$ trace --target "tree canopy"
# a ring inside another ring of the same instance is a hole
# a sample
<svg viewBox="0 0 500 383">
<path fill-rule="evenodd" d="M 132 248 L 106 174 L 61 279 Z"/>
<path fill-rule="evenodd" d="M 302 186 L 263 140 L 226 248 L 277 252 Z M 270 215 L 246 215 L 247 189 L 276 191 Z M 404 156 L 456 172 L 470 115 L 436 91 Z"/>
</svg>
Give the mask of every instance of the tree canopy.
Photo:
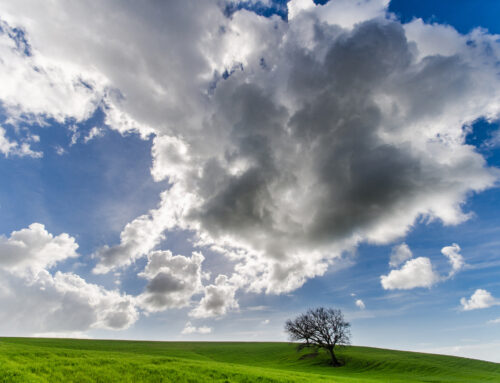
<svg viewBox="0 0 500 383">
<path fill-rule="evenodd" d="M 325 349 L 331 357 L 332 365 L 337 366 L 341 365 L 335 354 L 334 350 L 336 346 L 342 346 L 350 344 L 350 324 L 345 320 L 341 310 L 330 308 L 319 307 L 315 309 L 311 309 L 292 320 L 287 320 L 285 326 L 285 330 L 289 335 L 291 340 L 301 342 L 298 347 L 301 349 L 308 347 L 319 349 Z"/>
</svg>

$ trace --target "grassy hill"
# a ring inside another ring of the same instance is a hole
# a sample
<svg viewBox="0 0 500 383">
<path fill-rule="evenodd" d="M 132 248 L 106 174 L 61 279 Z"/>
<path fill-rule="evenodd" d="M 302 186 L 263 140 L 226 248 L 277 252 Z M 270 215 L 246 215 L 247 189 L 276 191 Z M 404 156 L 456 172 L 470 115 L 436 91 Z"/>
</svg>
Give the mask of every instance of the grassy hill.
<svg viewBox="0 0 500 383">
<path fill-rule="evenodd" d="M 500 382 L 500 364 L 455 357 L 360 347 L 347 347 L 338 354 L 346 363 L 344 367 L 334 368 L 329 366 L 326 354 L 320 353 L 316 356 L 303 352 L 297 353 L 294 346 L 286 343 L 200 342 L 157 342 L 24 338 L 0 338 L 0 382 L 198 382 L 407 382 Z"/>
</svg>

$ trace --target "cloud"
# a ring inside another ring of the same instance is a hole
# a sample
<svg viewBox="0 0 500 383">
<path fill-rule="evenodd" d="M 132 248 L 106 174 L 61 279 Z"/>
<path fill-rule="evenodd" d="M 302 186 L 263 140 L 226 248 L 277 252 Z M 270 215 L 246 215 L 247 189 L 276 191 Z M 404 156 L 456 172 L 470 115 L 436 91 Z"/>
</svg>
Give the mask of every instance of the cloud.
<svg viewBox="0 0 500 383">
<path fill-rule="evenodd" d="M 4 128 L 0 127 L 0 152 L 7 156 L 17 147 L 17 143 L 11 141 L 5 136 L 6 132 Z"/>
<path fill-rule="evenodd" d="M 12 119 L 30 115 L 40 118 L 86 120 L 99 106 L 109 127 L 124 134 L 133 131 L 153 139 L 151 172 L 155 180 L 168 181 L 159 206 L 125 225 L 118 244 L 105 246 L 96 252 L 96 274 L 127 266 L 157 249 L 169 232 L 179 229 L 192 233 L 197 246 L 218 250 L 236 266 L 221 283 L 207 286 L 196 315 L 221 315 L 237 305 L 234 297 L 236 290 L 281 294 L 300 288 L 306 280 L 325 273 L 345 253 L 353 250 L 361 243 L 389 243 L 405 236 L 417 221 L 440 221 L 445 225 L 456 225 L 471 217 L 463 208 L 468 196 L 494 186 L 499 178 L 498 169 L 489 167 L 482 155 L 465 141 L 465 127 L 481 117 L 491 121 L 499 116 L 500 92 L 496 58 L 500 49 L 496 37 L 478 29 L 465 36 L 447 27 L 417 21 L 403 25 L 392 15 L 386 15 L 388 0 L 353 1 L 340 0 L 317 6 L 310 0 L 288 2 L 289 22 L 277 17 L 265 18 L 243 9 L 226 18 L 219 2 L 168 2 L 125 5 L 113 0 L 93 5 L 53 0 L 49 6 L 26 0 L 0 4 L 4 31 L 17 27 L 27 39 L 23 50 L 7 32 L 1 34 L 2 78 L 0 97 Z M 429 258 L 407 259 L 400 270 L 393 270 L 382 280 L 392 288 L 429 287 L 441 278 L 433 269 Z M 447 251 L 454 273 L 461 267 L 457 252 Z M 115 14 L 112 25 L 92 16 L 97 14 Z M 154 288 L 168 285 L 168 277 L 155 275 Z"/>
<path fill-rule="evenodd" d="M 51 275 L 48 270 L 59 262 L 79 256 L 76 252 L 78 245 L 66 232 L 54 237 L 40 223 L 33 223 L 27 228 L 12 232 L 9 238 L 0 237 L 0 277 L 2 281 L 0 288 L 0 328 L 5 331 L 21 334 L 30 333 L 76 333 L 93 329 L 125 329 L 137 320 L 138 314 L 132 297 L 115 291 L 107 290 L 100 286 L 86 282 L 83 278 L 73 273 L 65 273 L 58 271 Z"/>
<path fill-rule="evenodd" d="M 398 270 L 393 270 L 387 275 L 381 276 L 381 283 L 384 289 L 388 290 L 399 289 L 405 289 L 403 290 L 412 289 L 418 287 L 425 287 L 429 288 L 441 279 L 439 275 L 434 270 L 429 258 L 423 257 L 419 257 L 408 261 Z"/>
<path fill-rule="evenodd" d="M 365 304 L 361 299 L 357 299 L 355 302 L 356 306 L 362 310 L 364 310 L 366 308 Z"/>
<path fill-rule="evenodd" d="M 390 258 L 390 262 L 389 263 L 390 267 L 396 267 L 405 262 L 413 257 L 413 255 L 410 249 L 406 243 L 401 244 L 393 247 Z"/>
<path fill-rule="evenodd" d="M 197 307 L 190 312 L 189 315 L 195 318 L 204 318 L 222 316 L 232 309 L 236 309 L 239 307 L 235 297 L 236 286 L 230 284 L 230 283 L 226 275 L 219 275 L 215 280 L 215 284 L 208 285 L 204 289 L 205 291 L 204 296 Z"/>
<path fill-rule="evenodd" d="M 0 153 L 4 154 L 6 158 L 7 157 L 12 155 L 22 157 L 26 156 L 35 158 L 39 158 L 43 156 L 43 152 L 33 151 L 30 146 L 29 143 L 25 142 L 19 143 L 15 141 L 11 141 L 6 135 L 6 130 L 0 126 Z"/>
<path fill-rule="evenodd" d="M 411 260 L 413 254 L 408 246 L 404 243 L 394 247 L 391 254 L 390 266 L 394 267 L 407 260 L 400 269 L 391 270 L 389 274 L 381 276 L 381 283 L 383 288 L 387 290 L 400 289 L 405 290 L 420 287 L 425 287 L 429 288 L 437 283 L 448 279 L 452 277 L 465 266 L 465 262 L 463 256 L 459 253 L 461 249 L 456 243 L 442 248 L 441 253 L 450 261 L 451 269 L 447 275 L 440 275 L 433 267 L 431 260 L 426 257 L 419 257 Z"/>
<path fill-rule="evenodd" d="M 33 223 L 27 228 L 12 232 L 10 237 L 0 236 L 0 267 L 13 273 L 22 274 L 28 272 L 36 273 L 40 271 L 53 266 L 59 262 L 69 258 L 74 258 L 78 256 L 77 252 L 78 246 L 74 238 L 65 233 L 63 233 L 55 237 L 47 231 L 43 225 L 39 223 Z"/>
<path fill-rule="evenodd" d="M 87 331 L 91 329 L 111 329 L 118 330 L 127 328 L 138 319 L 138 314 L 135 308 L 132 297 L 113 291 L 107 290 L 97 285 L 88 283 L 76 274 L 57 272 L 53 275 L 49 274 L 45 269 L 30 277 L 22 277 L 2 272 L 3 287 L 0 291 L 0 303 L 2 307 L 0 315 L 2 330 L 11 333 L 25 334 L 29 333 L 64 332 Z"/>
<path fill-rule="evenodd" d="M 500 301 L 492 296 L 491 293 L 486 290 L 482 289 L 477 289 L 473 294 L 468 300 L 465 298 L 461 298 L 460 302 L 462 306 L 463 310 L 467 311 L 471 310 L 488 308 L 496 305 L 500 305 Z"/>
<path fill-rule="evenodd" d="M 441 248 L 441 253 L 448 258 L 452 268 L 449 273 L 448 277 L 455 275 L 459 271 L 465 266 L 465 262 L 463 256 L 459 253 L 461 249 L 458 245 L 454 243 L 453 245 Z"/>
<path fill-rule="evenodd" d="M 492 184 L 496 176 L 470 148 L 459 143 L 462 123 L 457 124 L 458 131 L 445 131 L 458 139 L 434 140 L 432 132 L 426 139 L 418 138 L 408 126 L 424 129 L 426 119 L 442 118 L 447 113 L 448 103 L 429 110 L 424 106 L 426 90 L 418 84 L 442 81 L 441 70 L 457 74 L 442 85 L 450 92 L 442 95 L 458 108 L 457 90 L 467 86 L 463 76 L 470 76 L 458 58 L 429 57 L 419 62 L 415 60 L 402 28 L 397 23 L 370 21 L 331 37 L 326 51 L 302 56 L 296 51 L 285 53 L 290 63 L 286 96 L 277 96 L 261 82 L 245 82 L 245 74 L 235 73 L 217 87 L 214 96 L 218 111 L 213 115 L 214 125 L 206 127 L 217 138 L 225 131 L 217 146 L 227 147 L 225 154 L 213 152 L 206 162 L 194 162 L 186 178 L 176 177 L 195 198 L 187 218 L 188 225 L 195 227 L 206 243 L 213 243 L 220 247 L 238 248 L 248 253 L 238 270 L 255 269 L 265 278 L 246 277 L 250 290 L 280 293 L 293 290 L 302 285 L 306 279 L 323 273 L 331 259 L 354 247 L 361 241 L 384 243 L 404 235 L 416 219 L 423 214 L 430 219 L 440 219 L 447 224 L 457 224 L 468 218 L 459 208 L 472 184 L 482 188 Z M 193 140 L 188 147 L 198 155 L 208 150 Z M 409 98 L 400 98 L 403 89 L 412 89 Z M 454 158 L 450 161 L 441 156 L 442 149 Z M 305 267 L 309 259 L 322 267 Z M 273 80 L 265 73 L 257 72 L 263 79 Z M 462 176 L 475 181 L 464 185 Z M 476 169 L 479 173 L 466 170 L 462 165 Z M 448 150 L 453 146 L 459 151 L 454 154 Z M 385 57 L 397 58 L 388 64 Z M 386 108 L 386 100 L 396 109 Z M 393 121 L 395 116 L 401 122 L 396 126 Z M 307 65 L 300 60 L 310 60 Z"/>
<path fill-rule="evenodd" d="M 84 137 L 84 143 L 88 143 L 90 141 L 95 138 L 100 137 L 104 135 L 104 130 L 101 128 L 95 126 L 91 128 L 87 135 L 87 136 Z"/>
<path fill-rule="evenodd" d="M 68 117 L 72 117 L 79 121 L 89 118 L 92 112 L 96 107 L 101 91 L 94 75 L 99 75 L 90 73 L 87 68 L 77 68 L 68 61 L 54 60 L 42 54 L 29 44 L 28 37 L 22 27 L 15 32 L 12 25 L 7 23 L 4 18 L 0 23 L 0 58 L 0 81 L 2 85 L 0 92 L 0 99 L 11 121 L 26 119 L 32 116 L 43 115 L 62 122 Z M 9 7 L 3 4 L 2 17 L 7 16 L 9 12 L 4 9 Z M 90 90 L 85 84 L 92 84 L 94 89 Z M 30 6 L 26 3 L 19 6 Z"/>
<path fill-rule="evenodd" d="M 71 137 L 69 145 L 70 147 L 76 144 L 78 140 L 80 137 L 80 132 L 77 130 L 79 129 L 77 125 L 72 125 L 68 127 L 68 131 L 69 129 L 71 133 Z"/>
<path fill-rule="evenodd" d="M 161 311 L 170 308 L 180 308 L 188 306 L 193 295 L 203 291 L 202 280 L 203 276 L 201 267 L 204 257 L 199 253 L 193 253 L 191 258 L 179 255 L 173 256 L 170 251 L 156 251 L 148 254 L 148 262 L 144 270 L 138 276 L 148 279 L 147 289 L 136 298 L 139 306 L 149 312 Z"/>
<path fill-rule="evenodd" d="M 322 6 L 316 6 L 313 0 L 292 0 L 287 3 L 288 9 L 288 16 L 292 23 L 301 17 L 314 17 L 331 25 L 337 25 L 346 28 L 351 28 L 356 24 L 371 19 L 384 16 L 389 2 L 389 0 L 368 0 L 363 3 L 355 2 L 348 0 L 337 0 L 326 4 Z"/>
<path fill-rule="evenodd" d="M 490 320 L 486 323 L 491 324 L 499 324 L 500 322 L 500 318 L 498 318 L 496 319 Z"/>
<path fill-rule="evenodd" d="M 163 216 L 162 211 L 165 210 L 161 208 L 153 210 L 148 214 L 142 215 L 126 225 L 120 235 L 120 244 L 110 247 L 106 245 L 97 251 L 95 255 L 99 262 L 92 272 L 99 274 L 106 273 L 118 267 L 128 266 L 138 258 L 147 254 L 164 239 L 163 232 L 166 226 L 161 222 Z"/>
<path fill-rule="evenodd" d="M 61 156 L 66 153 L 66 151 L 62 146 L 58 145 L 57 144 L 54 148 L 55 151 L 57 155 Z"/>
<path fill-rule="evenodd" d="M 188 321 L 185 325 L 184 329 L 182 330 L 181 334 L 185 335 L 188 334 L 196 334 L 194 333 L 201 334 L 209 334 L 211 333 L 213 329 L 209 327 L 204 326 L 198 327 L 194 326 Z"/>
<path fill-rule="evenodd" d="M 137 259 L 150 253 L 165 237 L 164 232 L 169 229 L 183 226 L 182 222 L 182 218 L 186 213 L 187 207 L 193 204 L 192 199 L 192 194 L 174 185 L 168 190 L 163 192 L 160 196 L 161 201 L 156 209 L 152 209 L 148 214 L 141 215 L 125 226 L 120 235 L 120 244 L 113 246 L 103 246 L 93 256 L 98 259 L 98 263 L 92 271 L 97 274 L 107 273 L 117 268 L 129 266 Z"/>
</svg>

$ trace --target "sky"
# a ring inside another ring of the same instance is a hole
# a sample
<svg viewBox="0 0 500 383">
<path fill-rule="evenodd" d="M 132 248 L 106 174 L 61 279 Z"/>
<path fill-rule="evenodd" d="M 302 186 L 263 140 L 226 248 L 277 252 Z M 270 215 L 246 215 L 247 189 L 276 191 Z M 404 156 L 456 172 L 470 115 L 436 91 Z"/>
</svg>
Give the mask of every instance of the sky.
<svg viewBox="0 0 500 383">
<path fill-rule="evenodd" d="M 58 0 L 45 4 L 30 0 L 0 1 L 0 335 L 166 340 L 199 340 L 286 341 L 284 321 L 317 306 L 340 308 L 352 326 L 352 344 L 457 355 L 500 362 L 500 128 L 500 25 L 496 19 L 500 6 L 497 1 L 364 0 L 216 1 L 125 2 L 108 0 L 96 3 Z"/>
</svg>

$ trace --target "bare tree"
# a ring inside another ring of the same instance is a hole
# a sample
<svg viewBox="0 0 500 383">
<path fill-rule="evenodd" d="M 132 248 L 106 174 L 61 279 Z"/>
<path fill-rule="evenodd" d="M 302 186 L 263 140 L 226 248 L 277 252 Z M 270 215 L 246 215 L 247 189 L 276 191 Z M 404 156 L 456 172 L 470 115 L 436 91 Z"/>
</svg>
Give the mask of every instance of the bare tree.
<svg viewBox="0 0 500 383">
<path fill-rule="evenodd" d="M 350 344 L 350 324 L 344 320 L 341 310 L 337 309 L 319 307 L 319 308 L 309 310 L 304 314 L 302 314 L 293 320 L 288 320 L 285 325 L 285 330 L 289 335 L 291 340 L 302 342 L 298 345 L 299 350 L 308 347 L 316 349 L 324 349 L 329 353 L 333 366 L 340 366 L 341 364 L 336 357 L 334 350 L 336 346 L 342 346 Z"/>
</svg>

